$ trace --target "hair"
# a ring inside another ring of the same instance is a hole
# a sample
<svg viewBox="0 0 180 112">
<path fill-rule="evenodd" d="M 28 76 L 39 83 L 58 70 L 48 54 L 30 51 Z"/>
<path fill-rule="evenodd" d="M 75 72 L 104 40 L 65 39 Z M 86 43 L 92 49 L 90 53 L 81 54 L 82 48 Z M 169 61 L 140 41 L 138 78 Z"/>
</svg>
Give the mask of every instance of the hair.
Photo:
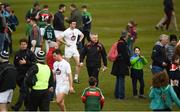
<svg viewBox="0 0 180 112">
<path fill-rule="evenodd" d="M 65 7 L 65 4 L 60 4 L 59 7 L 60 10 L 62 8 Z"/>
<path fill-rule="evenodd" d="M 36 4 L 35 2 L 33 6 L 35 6 L 33 7 L 40 6 L 40 4 L 36 2 Z"/>
<path fill-rule="evenodd" d="M 69 5 L 74 8 L 76 8 L 78 7 L 74 4 Z"/>
<path fill-rule="evenodd" d="M 82 8 L 83 8 L 87 9 L 87 5 L 82 5 L 81 9 Z"/>
<path fill-rule="evenodd" d="M 178 59 L 180 59 L 180 56 L 175 54 L 172 56 L 172 63 L 176 63 L 174 62 Z M 179 62 L 179 64 L 180 64 L 180 63 Z"/>
<path fill-rule="evenodd" d="M 136 48 L 137 49 L 141 50 L 140 47 L 136 46 L 135 48 L 134 46 L 134 52 Z"/>
<path fill-rule="evenodd" d="M 161 34 L 159 37 L 159 41 L 160 41 L 164 40 L 169 39 L 168 35 L 164 34 Z"/>
<path fill-rule="evenodd" d="M 62 53 L 60 49 L 55 49 L 57 50 L 53 51 L 53 55 L 54 53 L 57 54 L 62 55 Z"/>
<path fill-rule="evenodd" d="M 48 5 L 44 5 L 43 8 L 48 8 Z"/>
<path fill-rule="evenodd" d="M 175 48 L 174 55 L 176 55 L 180 56 L 180 44 L 178 44 Z"/>
<path fill-rule="evenodd" d="M 89 77 L 89 85 L 91 86 L 95 86 L 97 82 L 96 78 L 94 76 L 90 76 L 92 77 Z"/>
<path fill-rule="evenodd" d="M 25 38 L 23 38 L 19 40 L 20 45 L 22 42 L 28 43 L 28 40 Z"/>
<path fill-rule="evenodd" d="M 170 37 L 170 42 L 174 40 L 175 41 L 177 41 L 177 36 L 175 34 L 171 34 Z"/>
<path fill-rule="evenodd" d="M 154 74 L 152 80 L 152 86 L 156 88 L 165 87 L 169 84 L 169 78 L 166 72 L 164 71 L 160 71 L 162 72 L 156 73 Z"/>
</svg>

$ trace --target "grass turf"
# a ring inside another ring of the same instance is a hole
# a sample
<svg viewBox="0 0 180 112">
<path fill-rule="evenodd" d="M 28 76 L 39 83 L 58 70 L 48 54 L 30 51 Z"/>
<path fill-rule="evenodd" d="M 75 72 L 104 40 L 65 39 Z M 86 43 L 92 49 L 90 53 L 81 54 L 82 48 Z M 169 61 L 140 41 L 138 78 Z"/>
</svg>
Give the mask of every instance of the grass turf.
<svg viewBox="0 0 180 112">
<path fill-rule="evenodd" d="M 163 13 L 162 0 L 106 0 L 108 1 L 100 0 L 39 0 L 41 6 L 44 4 L 48 4 L 51 12 L 55 13 L 57 11 L 59 3 L 65 3 L 67 7 L 67 11 L 65 12 L 65 16 L 69 16 L 70 12 L 69 5 L 74 2 L 79 7 L 84 4 L 88 5 L 90 11 L 93 17 L 92 32 L 98 32 L 100 41 L 104 44 L 107 51 L 107 53 L 113 42 L 119 39 L 120 33 L 125 27 L 128 21 L 133 19 L 137 22 L 138 26 L 137 30 L 138 34 L 138 38 L 135 45 L 140 47 L 143 54 L 148 60 L 148 65 L 146 65 L 144 70 L 145 88 L 145 95 L 148 96 L 150 85 L 151 87 L 151 81 L 152 75 L 150 71 L 149 67 L 151 63 L 151 59 L 150 59 L 152 48 L 154 44 L 158 39 L 159 35 L 163 33 L 168 34 L 174 33 L 180 36 L 179 32 L 172 31 L 166 32 L 168 31 L 156 31 L 154 27 L 159 20 L 163 17 Z M 149 110 L 149 105 L 150 101 L 147 99 L 144 100 L 140 99 L 134 99 L 132 96 L 132 89 L 131 78 L 127 76 L 126 79 L 126 100 L 122 101 L 116 100 L 113 95 L 115 81 L 115 77 L 110 74 L 112 64 L 110 61 L 108 64 L 108 70 L 104 72 L 100 72 L 99 77 L 100 83 L 99 81 L 99 86 L 102 90 L 105 97 L 105 105 L 103 109 L 104 111 L 108 110 L 109 111 L 122 111 L 126 110 L 130 111 L 135 110 L 140 110 L 144 111 Z M 24 17 L 26 12 L 31 8 L 33 3 L 36 0 L 0 0 L 2 2 L 8 2 L 15 11 L 15 12 L 21 24 L 17 27 L 17 31 L 13 33 L 13 43 L 14 53 L 19 47 L 18 41 L 20 38 L 25 37 L 25 25 L 26 25 Z M 88 78 L 86 67 L 81 68 L 80 78 L 81 84 L 74 84 L 76 92 L 75 94 L 70 94 L 66 97 L 65 101 L 66 107 L 68 111 L 76 111 L 83 110 L 84 106 L 81 101 L 80 97 L 84 88 L 88 86 L 87 82 Z M 180 1 L 176 0 L 175 3 L 175 10 L 178 24 L 180 19 Z M 13 100 L 13 105 L 17 99 L 18 95 L 18 88 L 15 89 Z M 51 103 L 50 110 L 60 110 L 55 103 Z M 74 64 L 71 60 L 72 68 L 74 72 Z M 172 110 L 178 110 L 176 107 Z M 180 24 L 177 25 L 180 26 Z"/>
</svg>

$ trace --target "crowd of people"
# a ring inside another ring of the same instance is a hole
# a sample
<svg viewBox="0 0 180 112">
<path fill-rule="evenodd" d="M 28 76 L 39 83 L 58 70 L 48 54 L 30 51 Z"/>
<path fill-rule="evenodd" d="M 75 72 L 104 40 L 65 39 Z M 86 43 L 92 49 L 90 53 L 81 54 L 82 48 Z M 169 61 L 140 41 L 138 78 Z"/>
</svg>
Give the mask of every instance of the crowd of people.
<svg viewBox="0 0 180 112">
<path fill-rule="evenodd" d="M 89 87 L 86 88 L 82 94 L 82 102 L 85 103 L 85 111 L 98 111 L 102 110 L 104 103 L 104 97 L 100 88 L 98 88 L 99 82 L 99 73 L 101 66 L 104 72 L 107 68 L 107 53 L 103 44 L 99 41 L 97 33 L 92 33 L 91 30 L 92 17 L 90 12 L 88 12 L 86 4 L 82 6 L 82 11 L 79 10 L 75 4 L 70 4 L 71 13 L 69 17 L 65 17 L 63 13 L 66 11 L 66 4 L 60 4 L 58 10 L 55 14 L 49 11 L 49 6 L 45 4 L 41 10 L 41 6 L 37 1 L 30 10 L 26 13 L 25 19 L 27 24 L 26 33 L 27 38 L 22 38 L 19 42 L 20 48 L 15 54 L 12 65 L 9 62 L 9 54 L 13 54 L 12 45 L 12 31 L 15 31 L 18 24 L 18 20 L 9 4 L 1 4 L 0 11 L 0 68 L 0 111 L 7 111 L 7 103 L 11 102 L 16 84 L 20 87 L 17 102 L 10 108 L 15 111 L 19 111 L 23 103 L 26 111 L 48 111 L 50 110 L 49 105 L 55 94 L 57 104 L 61 111 L 65 111 L 65 96 L 69 93 L 75 93 L 74 83 L 80 84 L 80 71 L 84 63 L 84 59 L 86 59 L 86 66 L 89 79 Z M 152 110 L 172 110 L 172 99 L 180 108 L 180 60 L 180 42 L 178 37 L 174 34 L 169 35 L 161 34 L 159 39 L 155 44 L 152 51 L 152 64 L 151 68 L 153 76 L 152 85 L 149 96 L 152 101 L 151 102 L 150 106 Z M 137 23 L 132 20 L 127 23 L 127 25 L 121 33 L 116 46 L 118 54 L 112 65 L 111 74 L 116 77 L 114 93 L 115 99 L 122 100 L 126 99 L 125 88 L 125 77 L 130 74 L 132 81 L 132 85 L 133 89 L 132 94 L 134 98 L 141 98 L 145 99 L 147 98 L 144 94 L 144 89 L 145 85 L 143 68 L 148 62 L 146 58 L 142 54 L 141 48 L 134 45 L 137 39 Z M 72 73 L 70 59 L 73 58 L 75 62 L 75 69 Z M 65 46 L 63 54 L 59 48 L 63 43 Z M 162 24 L 167 24 L 166 29 L 168 29 L 169 22 L 169 18 L 166 17 L 167 21 Z M 137 88 L 137 80 L 140 83 L 139 94 Z M 67 29 L 65 25 L 66 21 L 69 25 Z M 45 42 L 45 48 L 42 47 Z M 156 105 L 158 101 L 160 104 Z M 7 47 L 8 44 L 9 50 Z"/>
</svg>

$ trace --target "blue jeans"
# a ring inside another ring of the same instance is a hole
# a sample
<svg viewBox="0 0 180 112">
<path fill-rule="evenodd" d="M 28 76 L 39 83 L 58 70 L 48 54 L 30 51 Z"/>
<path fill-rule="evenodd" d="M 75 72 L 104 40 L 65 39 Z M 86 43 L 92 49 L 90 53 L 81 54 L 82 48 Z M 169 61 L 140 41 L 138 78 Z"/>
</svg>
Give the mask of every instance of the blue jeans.
<svg viewBox="0 0 180 112">
<path fill-rule="evenodd" d="M 164 69 L 158 66 L 152 66 L 152 69 L 151 70 L 153 74 L 158 73 L 164 70 Z"/>
<path fill-rule="evenodd" d="M 0 50 L 1 52 L 4 48 L 4 43 L 5 37 L 5 33 L 0 33 Z"/>
<path fill-rule="evenodd" d="M 125 76 L 116 76 L 116 81 L 114 95 L 115 93 L 115 98 L 120 99 L 124 99 L 125 97 Z"/>
</svg>

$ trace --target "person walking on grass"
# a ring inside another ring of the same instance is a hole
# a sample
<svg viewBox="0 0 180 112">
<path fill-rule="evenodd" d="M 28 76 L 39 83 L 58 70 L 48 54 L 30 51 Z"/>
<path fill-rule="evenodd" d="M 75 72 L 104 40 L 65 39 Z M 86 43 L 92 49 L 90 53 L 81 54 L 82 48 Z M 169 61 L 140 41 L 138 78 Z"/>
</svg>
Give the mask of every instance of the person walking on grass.
<svg viewBox="0 0 180 112">
<path fill-rule="evenodd" d="M 170 85 L 169 84 L 169 79 L 167 73 L 164 71 L 160 71 L 162 72 L 155 73 L 155 75 L 153 75 L 152 84 L 152 86 L 150 90 L 149 97 L 151 99 L 150 108 L 154 111 L 170 111 L 172 110 L 172 106 L 173 102 L 180 108 L 180 101 L 177 96 L 172 86 Z"/>
<path fill-rule="evenodd" d="M 98 78 L 100 69 L 101 67 L 101 60 L 103 60 L 103 70 L 104 72 L 107 68 L 107 54 L 105 49 L 102 43 L 100 43 L 98 39 L 98 35 L 96 34 L 91 34 L 91 41 L 86 44 L 82 51 L 80 55 L 80 66 L 83 66 L 83 61 L 86 55 L 86 65 L 89 77 L 94 76 L 96 78 L 97 82 L 96 86 L 98 86 L 99 80 Z"/>
<path fill-rule="evenodd" d="M 103 107 L 104 103 L 104 97 L 100 88 L 96 87 L 97 81 L 95 77 L 91 76 L 90 78 L 89 76 L 89 87 L 86 88 L 83 92 L 81 97 L 82 101 L 85 105 L 85 111 L 101 111 Z"/>
<path fill-rule="evenodd" d="M 13 92 L 16 86 L 16 81 L 17 71 L 15 67 L 11 64 L 9 62 L 9 56 L 8 52 L 5 51 L 1 51 L 0 54 L 0 111 L 4 112 L 7 111 L 8 111 L 8 107 L 7 107 L 9 103 L 11 103 L 13 95 Z"/>
<path fill-rule="evenodd" d="M 139 94 L 139 98 L 147 98 L 144 95 L 144 74 L 143 69 L 144 65 L 148 64 L 147 63 L 147 59 L 143 56 L 141 54 L 141 49 L 139 47 L 135 47 L 134 50 L 134 55 L 130 58 L 131 66 L 131 75 L 132 81 L 133 91 L 133 95 L 136 99 L 138 97 L 137 94 L 137 81 L 139 80 L 140 85 Z"/>
<path fill-rule="evenodd" d="M 66 60 L 69 61 L 70 61 L 70 58 L 73 57 L 76 64 L 76 66 L 74 78 L 74 83 L 80 83 L 79 80 L 79 75 L 80 69 L 79 58 L 80 56 L 78 51 L 77 48 L 76 44 L 81 42 L 84 37 L 83 33 L 78 29 L 76 27 L 76 22 L 72 21 L 70 23 L 70 27 L 64 31 L 60 37 L 58 37 L 58 40 L 63 43 L 65 44 L 65 51 L 64 49 L 65 54 L 64 55 Z M 78 36 L 80 36 L 80 38 L 78 41 Z"/>
<path fill-rule="evenodd" d="M 53 57 L 55 60 L 54 64 L 53 65 L 53 71 L 56 76 L 56 87 L 55 91 L 56 95 L 56 101 L 61 111 L 65 111 L 66 110 L 65 105 L 65 95 L 67 95 L 70 91 L 70 93 L 74 93 L 73 82 L 71 71 L 71 69 L 70 65 L 67 61 L 63 59 L 61 51 L 58 49 L 53 52 Z"/>
</svg>

